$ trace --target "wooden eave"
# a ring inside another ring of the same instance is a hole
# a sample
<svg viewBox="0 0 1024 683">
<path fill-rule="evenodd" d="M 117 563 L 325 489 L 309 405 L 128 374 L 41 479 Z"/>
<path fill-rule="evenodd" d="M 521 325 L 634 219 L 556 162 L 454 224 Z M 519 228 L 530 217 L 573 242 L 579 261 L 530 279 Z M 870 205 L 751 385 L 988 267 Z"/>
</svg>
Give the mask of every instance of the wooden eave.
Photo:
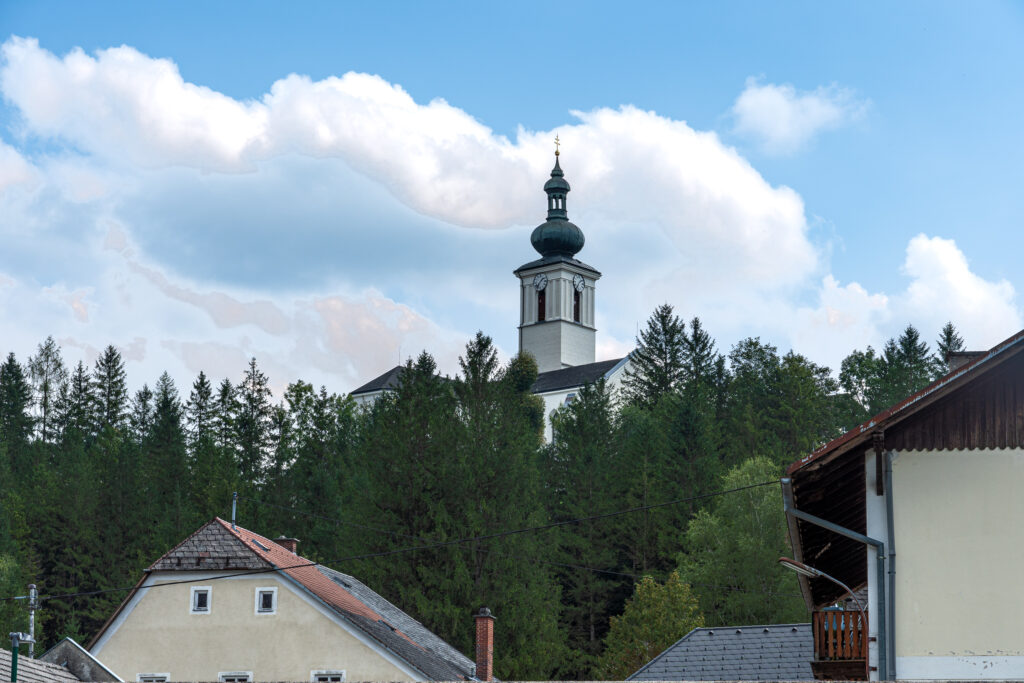
<svg viewBox="0 0 1024 683">
<path fill-rule="evenodd" d="M 884 435 L 885 447 L 900 450 L 919 449 L 1024 447 L 1024 330 L 968 364 L 952 372 L 788 467 L 795 507 L 866 536 L 866 492 L 865 455 L 876 432 Z M 856 590 L 867 583 L 868 548 L 860 543 L 798 519 L 789 529 L 795 555 L 804 562 L 842 580 Z M 842 596 L 841 590 L 823 578 L 807 581 L 809 603 L 816 607 L 830 604 Z M 1009 367 L 1010 371 L 994 376 L 993 369 Z"/>
</svg>

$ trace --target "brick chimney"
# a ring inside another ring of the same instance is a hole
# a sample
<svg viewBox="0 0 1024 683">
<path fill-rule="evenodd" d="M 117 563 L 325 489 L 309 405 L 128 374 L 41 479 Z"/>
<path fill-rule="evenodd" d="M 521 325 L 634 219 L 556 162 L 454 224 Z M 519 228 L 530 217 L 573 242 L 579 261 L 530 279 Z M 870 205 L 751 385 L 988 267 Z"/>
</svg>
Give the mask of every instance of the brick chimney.
<svg viewBox="0 0 1024 683">
<path fill-rule="evenodd" d="M 273 540 L 275 543 L 292 553 L 297 555 L 297 545 L 300 539 L 294 538 L 289 538 L 283 535 Z"/>
<path fill-rule="evenodd" d="M 479 611 L 475 616 L 476 638 L 476 678 L 480 681 L 493 681 L 493 660 L 494 626 L 495 618 L 487 607 L 481 607 Z"/>
</svg>

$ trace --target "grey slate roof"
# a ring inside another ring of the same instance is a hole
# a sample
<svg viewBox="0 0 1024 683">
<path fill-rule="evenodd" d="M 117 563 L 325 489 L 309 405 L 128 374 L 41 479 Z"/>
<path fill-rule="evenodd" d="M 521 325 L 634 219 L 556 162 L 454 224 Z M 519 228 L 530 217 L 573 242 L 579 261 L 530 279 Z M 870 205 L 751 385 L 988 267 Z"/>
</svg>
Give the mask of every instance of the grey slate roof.
<svg viewBox="0 0 1024 683">
<path fill-rule="evenodd" d="M 662 681 L 759 680 L 794 680 L 813 681 L 814 677 L 810 664 L 813 654 L 813 636 L 810 624 L 785 624 L 733 627 L 697 628 L 686 635 L 626 680 Z"/>
<path fill-rule="evenodd" d="M 75 677 L 82 681 L 101 682 L 124 682 L 121 678 L 70 637 L 65 637 L 39 657 L 38 661 L 57 665 L 67 670 Z"/>
<path fill-rule="evenodd" d="M 403 365 L 398 365 L 363 385 L 352 391 L 349 395 L 356 395 L 378 391 L 385 389 L 393 390 L 398 388 L 400 381 L 401 375 L 404 369 Z"/>
<path fill-rule="evenodd" d="M 539 373 L 536 381 L 531 387 L 531 392 L 536 394 L 568 388 L 580 386 L 597 381 L 624 359 L 619 358 Z"/>
<path fill-rule="evenodd" d="M 319 564 L 316 568 L 380 615 L 386 623 L 374 622 L 364 617 L 345 614 L 347 618 L 351 619 L 387 647 L 434 680 L 458 680 L 472 677 L 475 666 L 474 662 L 425 627 L 420 623 L 355 578 Z M 408 638 L 397 635 L 394 629 L 403 632 Z"/>
<path fill-rule="evenodd" d="M 151 565 L 147 571 L 159 571 L 216 570 L 237 569 L 241 570 L 270 568 L 272 565 L 251 551 L 243 542 L 219 525 L 209 524 L 203 526 Z"/>
<path fill-rule="evenodd" d="M 597 381 L 624 359 L 618 358 L 540 373 L 531 388 L 532 393 L 541 393 L 579 386 Z M 400 384 L 404 366 L 398 365 L 349 393 L 353 396 L 372 393 L 383 390 L 396 390 Z"/>
<path fill-rule="evenodd" d="M 30 659 L 26 656 L 27 646 L 20 647 L 18 663 L 18 681 L 22 683 L 79 683 L 79 679 L 67 669 L 52 663 L 44 662 L 34 659 Z M 6 649 L 0 648 L 0 681 L 10 681 L 12 653 Z"/>
</svg>

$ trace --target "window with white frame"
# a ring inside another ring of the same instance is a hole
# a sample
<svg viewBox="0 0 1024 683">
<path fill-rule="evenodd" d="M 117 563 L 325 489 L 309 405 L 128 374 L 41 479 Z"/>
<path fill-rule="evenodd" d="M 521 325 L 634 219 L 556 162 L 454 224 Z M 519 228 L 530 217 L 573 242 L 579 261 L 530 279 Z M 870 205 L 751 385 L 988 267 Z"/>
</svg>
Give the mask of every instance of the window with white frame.
<svg viewBox="0 0 1024 683">
<path fill-rule="evenodd" d="M 343 683 L 346 679 L 346 672 L 343 670 L 313 670 L 311 673 L 311 683 Z"/>
<path fill-rule="evenodd" d="M 220 672 L 218 675 L 218 680 L 221 683 L 251 683 L 253 679 L 252 671 L 231 671 L 229 672 Z"/>
<path fill-rule="evenodd" d="M 275 614 L 277 609 L 277 587 L 261 587 L 256 589 L 255 594 L 255 614 Z"/>
<path fill-rule="evenodd" d="M 212 606 L 212 590 L 210 586 L 192 586 L 190 593 L 190 604 L 189 611 L 193 614 L 209 614 Z"/>
<path fill-rule="evenodd" d="M 135 676 L 138 683 L 165 683 L 170 680 L 170 674 L 165 672 L 166 673 L 139 673 Z"/>
</svg>

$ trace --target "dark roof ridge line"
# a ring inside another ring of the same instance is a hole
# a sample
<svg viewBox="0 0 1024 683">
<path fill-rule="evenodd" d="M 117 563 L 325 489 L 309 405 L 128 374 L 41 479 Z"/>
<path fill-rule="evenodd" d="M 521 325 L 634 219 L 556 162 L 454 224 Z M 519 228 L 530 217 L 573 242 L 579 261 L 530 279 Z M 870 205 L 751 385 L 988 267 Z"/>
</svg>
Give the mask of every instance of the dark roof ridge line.
<svg viewBox="0 0 1024 683">
<path fill-rule="evenodd" d="M 909 407 L 918 403 L 929 397 L 935 392 L 971 374 L 989 361 L 1002 355 L 1019 344 L 1024 338 L 1023 329 L 973 360 L 941 377 L 910 396 L 882 411 L 838 437 L 820 447 L 788 466 L 785 474 L 788 476 L 828 454 L 849 443 L 851 448 L 858 438 L 875 431 Z"/>
</svg>

